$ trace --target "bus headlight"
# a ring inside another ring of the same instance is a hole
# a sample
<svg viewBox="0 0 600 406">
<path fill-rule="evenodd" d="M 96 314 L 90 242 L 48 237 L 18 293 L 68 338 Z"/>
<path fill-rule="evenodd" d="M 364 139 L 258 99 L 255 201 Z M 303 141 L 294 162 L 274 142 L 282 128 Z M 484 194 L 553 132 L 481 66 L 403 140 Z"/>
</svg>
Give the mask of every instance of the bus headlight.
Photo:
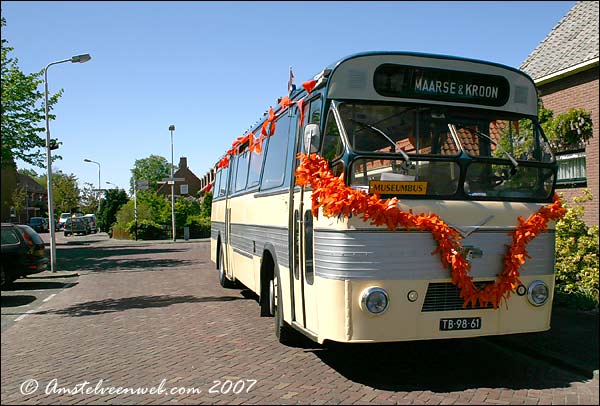
<svg viewBox="0 0 600 406">
<path fill-rule="evenodd" d="M 527 296 L 530 303 L 535 306 L 540 306 L 544 304 L 547 300 L 549 296 L 549 289 L 544 282 L 539 280 L 535 280 L 528 286 Z"/>
<path fill-rule="evenodd" d="M 389 297 L 387 293 L 384 289 L 376 287 L 371 287 L 364 290 L 361 296 L 361 305 L 362 309 L 367 311 L 372 314 L 378 315 L 384 313 L 387 309 L 389 305 Z"/>
</svg>

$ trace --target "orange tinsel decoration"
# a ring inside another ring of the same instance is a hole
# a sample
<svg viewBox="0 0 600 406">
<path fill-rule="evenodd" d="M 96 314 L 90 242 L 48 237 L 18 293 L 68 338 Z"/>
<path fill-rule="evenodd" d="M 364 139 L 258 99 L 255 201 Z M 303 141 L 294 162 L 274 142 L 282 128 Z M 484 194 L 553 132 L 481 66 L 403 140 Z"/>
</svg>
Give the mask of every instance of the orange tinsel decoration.
<svg viewBox="0 0 600 406">
<path fill-rule="evenodd" d="M 433 254 L 439 253 L 442 265 L 450 268 L 452 281 L 460 289 L 460 296 L 464 301 L 463 308 L 469 304 L 473 307 L 479 302 L 483 307 L 490 303 L 497 309 L 503 297 L 506 301 L 512 292 L 519 284 L 519 269 L 529 257 L 525 248 L 530 241 L 547 228 L 548 220 L 559 220 L 566 212 L 556 194 L 553 203 L 541 209 L 526 220 L 519 217 L 519 225 L 512 234 L 512 243 L 504 257 L 504 269 L 495 283 L 479 290 L 474 284 L 470 272 L 470 264 L 461 254 L 460 234 L 435 214 L 413 214 L 412 211 L 404 212 L 397 207 L 398 198 L 382 200 L 378 194 L 370 195 L 346 186 L 342 176 L 337 177 L 332 174 L 326 160 L 314 154 L 299 154 L 301 162 L 296 171 L 296 183 L 301 186 L 311 185 L 313 189 L 312 196 L 312 214 L 316 215 L 319 208 L 323 208 L 323 214 L 328 217 L 360 215 L 364 221 L 369 221 L 373 225 L 386 225 L 388 229 L 395 230 L 401 227 L 430 232 L 439 246 Z"/>
</svg>

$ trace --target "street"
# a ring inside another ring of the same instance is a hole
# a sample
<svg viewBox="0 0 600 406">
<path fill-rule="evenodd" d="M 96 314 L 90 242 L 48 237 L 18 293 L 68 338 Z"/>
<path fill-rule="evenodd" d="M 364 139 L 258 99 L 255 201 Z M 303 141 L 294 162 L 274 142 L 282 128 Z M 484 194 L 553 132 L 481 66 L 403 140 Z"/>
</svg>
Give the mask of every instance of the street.
<svg viewBox="0 0 600 406">
<path fill-rule="evenodd" d="M 271 318 L 260 317 L 257 298 L 247 290 L 222 288 L 209 254 L 209 240 L 140 242 L 111 240 L 104 234 L 64 238 L 60 232 L 57 236 L 57 269 L 73 276 L 53 279 L 31 277 L 17 282 L 11 290 L 2 292 L 2 355 L 1 404 L 196 404 L 598 404 L 598 374 L 586 366 L 581 373 L 511 348 L 502 341 L 485 339 L 421 341 L 404 343 L 321 346 L 309 343 L 298 348 L 282 346 L 276 339 Z"/>
</svg>

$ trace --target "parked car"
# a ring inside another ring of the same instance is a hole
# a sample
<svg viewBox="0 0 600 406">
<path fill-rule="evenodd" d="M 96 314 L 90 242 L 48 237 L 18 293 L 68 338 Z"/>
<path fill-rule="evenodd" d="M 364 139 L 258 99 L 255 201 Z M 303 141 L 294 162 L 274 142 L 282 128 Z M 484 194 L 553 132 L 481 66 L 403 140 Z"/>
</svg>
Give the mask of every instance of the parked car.
<svg viewBox="0 0 600 406">
<path fill-rule="evenodd" d="M 45 219 L 41 217 L 31 217 L 28 222 L 27 225 L 34 229 L 36 232 L 40 233 L 44 232 L 48 232 L 48 224 L 47 219 Z"/>
<path fill-rule="evenodd" d="M 81 217 L 73 217 L 67 219 L 65 223 L 64 230 L 64 236 L 66 237 L 70 235 L 79 234 L 86 235 L 90 233 L 90 228 L 88 222 Z"/>
<path fill-rule="evenodd" d="M 58 223 L 58 228 L 60 229 L 64 229 L 65 221 L 71 217 L 71 213 L 61 213 Z"/>
<path fill-rule="evenodd" d="M 99 232 L 98 231 L 97 228 L 96 215 L 94 214 L 87 214 L 82 217 L 87 221 L 88 221 L 90 228 L 90 232 L 95 233 Z"/>
<path fill-rule="evenodd" d="M 21 234 L 16 225 L 9 223 L 1 223 L 1 246 L 0 277 L 0 286 L 3 288 L 9 285 L 20 276 L 20 272 L 25 266 L 25 257 L 28 250 L 27 244 Z"/>
<path fill-rule="evenodd" d="M 45 254 L 45 243 L 39 234 L 32 228 L 26 225 L 16 225 L 26 243 L 28 248 L 25 254 L 25 258 L 24 267 L 21 271 L 19 276 L 24 276 L 41 272 L 47 269 L 47 266 L 49 261 Z"/>
</svg>

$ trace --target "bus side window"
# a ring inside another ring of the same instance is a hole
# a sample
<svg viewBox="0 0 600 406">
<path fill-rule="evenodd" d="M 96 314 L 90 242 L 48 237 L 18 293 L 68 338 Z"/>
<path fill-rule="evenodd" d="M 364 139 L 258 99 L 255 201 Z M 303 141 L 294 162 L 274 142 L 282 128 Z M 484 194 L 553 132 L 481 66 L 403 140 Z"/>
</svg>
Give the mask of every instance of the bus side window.
<svg viewBox="0 0 600 406">
<path fill-rule="evenodd" d="M 220 182 L 222 170 L 218 170 L 215 175 L 214 186 L 214 191 L 213 193 L 215 198 L 219 197 L 220 191 Z"/>
<path fill-rule="evenodd" d="M 253 152 L 249 153 L 249 168 L 247 185 L 247 189 L 253 188 L 259 184 L 263 161 L 264 153 L 263 154 L 265 143 L 263 140 L 263 147 L 260 152 Z"/>
<path fill-rule="evenodd" d="M 261 190 L 271 189 L 282 185 L 284 181 L 286 169 L 289 135 L 290 133 L 289 128 L 290 118 L 288 114 L 282 114 L 277 120 L 275 133 L 268 138 L 267 148 L 261 185 Z"/>
<path fill-rule="evenodd" d="M 225 167 L 221 172 L 220 185 L 219 196 L 222 197 L 226 196 L 227 192 L 228 178 L 229 171 L 229 167 Z"/>
<path fill-rule="evenodd" d="M 235 180 L 235 192 L 243 191 L 246 187 L 246 183 L 248 172 L 248 160 L 249 154 L 246 150 L 245 152 L 238 156 L 237 162 L 237 168 Z"/>
</svg>

